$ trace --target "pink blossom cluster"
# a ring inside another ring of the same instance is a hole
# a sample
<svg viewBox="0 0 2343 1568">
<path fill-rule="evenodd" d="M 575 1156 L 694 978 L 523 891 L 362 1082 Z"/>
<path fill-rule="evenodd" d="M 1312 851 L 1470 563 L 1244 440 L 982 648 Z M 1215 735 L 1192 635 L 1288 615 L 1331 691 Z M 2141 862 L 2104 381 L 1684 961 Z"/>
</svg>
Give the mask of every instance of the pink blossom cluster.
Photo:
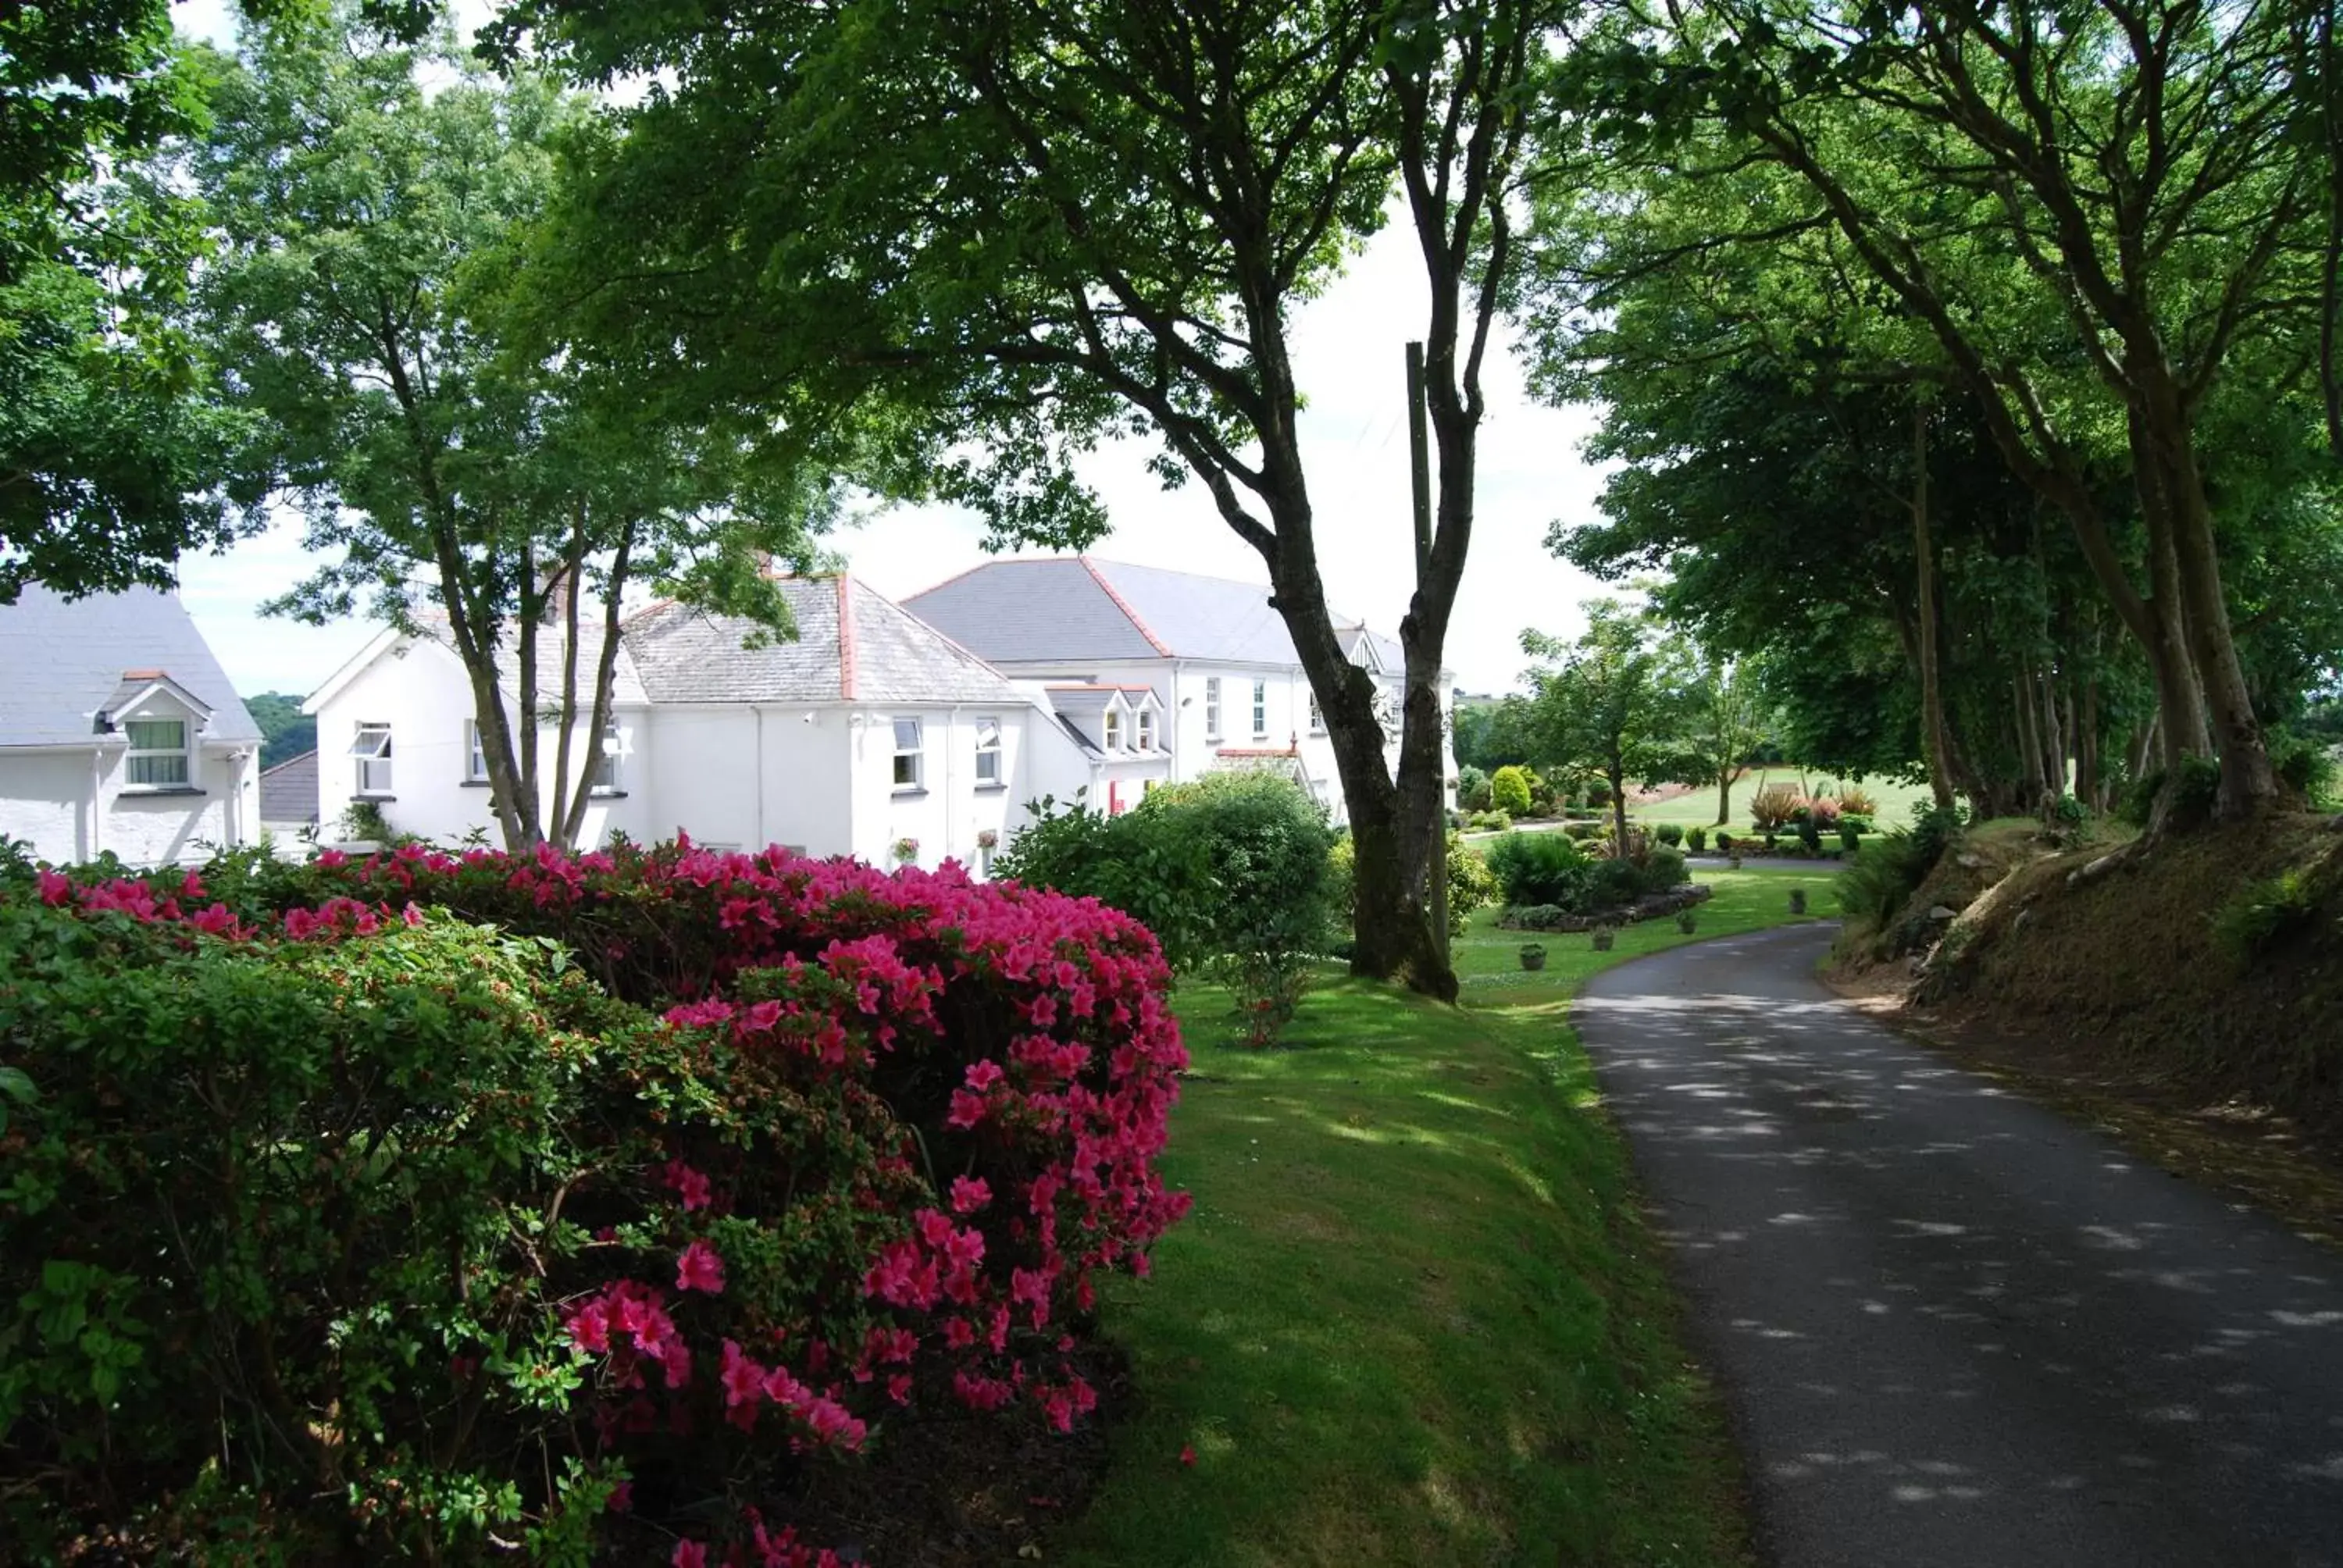
<svg viewBox="0 0 2343 1568">
<path fill-rule="evenodd" d="M 679 839 L 674 845 L 572 856 L 547 848 L 525 856 L 409 847 L 357 859 L 325 854 L 298 875 L 298 907 L 235 894 L 186 914 L 206 896 L 200 879 L 128 879 L 85 888 L 45 873 L 42 898 L 246 937 L 360 937 L 429 908 L 560 940 L 617 995 L 658 1005 L 679 1042 L 707 1040 L 797 1084 L 845 1086 L 851 1103 L 878 1107 L 883 1179 L 862 1188 L 873 1249 L 840 1272 L 857 1292 L 819 1308 L 834 1321 L 866 1321 L 850 1362 L 804 1329 L 762 1316 L 719 1249 L 727 1226 L 788 1224 L 788 1213 L 755 1211 L 759 1185 L 729 1151 L 674 1142 L 642 1173 L 643 1233 L 668 1238 L 651 1281 L 613 1277 L 563 1306 L 568 1342 L 596 1367 L 595 1415 L 606 1443 L 690 1431 L 697 1420 L 754 1433 L 768 1404 L 790 1446 L 851 1453 L 882 1412 L 933 1393 L 982 1412 L 1025 1404 L 1063 1431 L 1096 1406 L 1096 1393 L 1074 1370 L 1072 1322 L 1093 1305 L 1100 1270 L 1147 1271 L 1147 1247 L 1189 1207 L 1156 1169 L 1186 1054 L 1165 1000 L 1170 977 L 1153 937 L 1130 918 L 1097 903 L 1010 884 L 977 884 L 957 865 L 883 872 L 851 860 L 714 853 Z M 718 1560 L 809 1564 L 830 1560 L 759 1525 Z M 927 1188 L 924 1203 L 876 1196 Z M 719 1370 L 695 1381 L 695 1349 Z M 622 1273 L 653 1261 L 633 1248 Z"/>
</svg>

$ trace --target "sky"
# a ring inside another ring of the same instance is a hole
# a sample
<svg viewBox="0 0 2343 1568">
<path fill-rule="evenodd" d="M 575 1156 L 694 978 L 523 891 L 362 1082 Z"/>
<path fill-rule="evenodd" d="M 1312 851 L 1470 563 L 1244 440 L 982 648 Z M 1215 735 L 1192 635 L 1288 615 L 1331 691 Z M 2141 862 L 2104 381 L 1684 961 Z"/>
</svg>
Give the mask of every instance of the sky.
<svg viewBox="0 0 2343 1568">
<path fill-rule="evenodd" d="M 1332 286 L 1297 312 L 1292 351 L 1308 405 L 1299 427 L 1328 601 L 1340 613 L 1394 633 L 1413 588 L 1403 344 L 1423 331 L 1430 296 L 1407 236 L 1394 226 L 1373 238 Z M 1468 692 L 1512 689 L 1526 662 L 1518 639 L 1527 627 L 1570 637 L 1584 625 L 1578 605 L 1603 587 L 1550 555 L 1543 545 L 1550 523 L 1591 521 L 1602 475 L 1581 457 L 1593 412 L 1534 404 L 1507 344 L 1499 343 L 1483 371 L 1488 410 L 1482 427 L 1474 535 L 1449 636 L 1446 662 Z M 180 565 L 181 597 L 240 692 L 308 692 L 364 646 L 377 628 L 358 620 L 313 628 L 260 616 L 257 608 L 312 570 L 297 519 L 289 518 L 221 555 L 186 557 Z M 1091 552 L 1100 558 L 1265 583 L 1261 559 L 1225 526 L 1200 484 L 1167 492 L 1144 466 L 1154 444 L 1125 439 L 1090 454 L 1079 470 L 1103 499 L 1114 530 Z M 926 506 L 890 508 L 827 541 L 858 578 L 889 597 L 903 598 L 984 560 L 981 521 L 960 508 Z M 183 30 L 225 42 L 231 35 L 225 0 L 182 0 L 174 12 Z"/>
</svg>

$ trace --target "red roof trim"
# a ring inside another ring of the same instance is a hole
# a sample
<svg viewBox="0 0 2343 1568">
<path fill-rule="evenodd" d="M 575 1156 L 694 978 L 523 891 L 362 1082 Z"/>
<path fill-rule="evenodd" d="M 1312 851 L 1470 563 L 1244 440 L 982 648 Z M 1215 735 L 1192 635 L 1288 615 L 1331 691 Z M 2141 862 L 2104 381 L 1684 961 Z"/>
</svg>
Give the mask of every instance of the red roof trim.
<svg viewBox="0 0 2343 1568">
<path fill-rule="evenodd" d="M 121 679 L 129 680 L 155 680 L 167 678 L 165 671 L 158 669 L 141 668 L 124 670 Z"/>
<path fill-rule="evenodd" d="M 1087 556 L 1076 557 L 1084 568 L 1161 657 L 1172 657 L 1172 649 L 1159 638 Z"/>
<path fill-rule="evenodd" d="M 1119 692 L 1126 695 L 1138 694 L 1153 694 L 1154 689 L 1147 684 L 1123 685 L 1099 683 L 1055 683 L 1045 685 L 1044 690 L 1061 692 Z"/>
<path fill-rule="evenodd" d="M 837 577 L 840 693 L 842 699 L 850 701 L 856 699 L 856 657 L 850 578 L 846 573 L 840 573 Z"/>
</svg>

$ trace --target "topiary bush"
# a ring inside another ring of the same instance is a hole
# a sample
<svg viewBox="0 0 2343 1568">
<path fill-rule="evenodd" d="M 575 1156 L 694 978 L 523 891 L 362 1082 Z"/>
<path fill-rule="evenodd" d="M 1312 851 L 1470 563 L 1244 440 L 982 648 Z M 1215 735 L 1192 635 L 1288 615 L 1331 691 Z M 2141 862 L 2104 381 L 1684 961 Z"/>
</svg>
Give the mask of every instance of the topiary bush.
<svg viewBox="0 0 2343 1568">
<path fill-rule="evenodd" d="M 1473 830 L 1503 832 L 1511 829 L 1513 819 L 1506 813 L 1500 810 L 1486 810 L 1475 813 L 1470 820 Z"/>
<path fill-rule="evenodd" d="M 534 1561 L 662 1560 L 676 1537 L 809 1563 L 782 1514 L 816 1468 L 857 1455 L 880 1424 L 934 1407 L 1072 1422 L 1096 1398 L 1077 1365 L 1101 1271 L 1145 1268 L 1147 1245 L 1186 1208 L 1153 1170 L 1185 1055 L 1162 998 L 1169 974 L 1152 938 L 1123 914 L 1051 893 L 934 872 L 703 852 L 682 843 L 578 857 L 422 851 L 285 866 L 246 854 L 198 874 L 0 881 L 0 1078 L 23 1083 L 0 1147 L 0 1528 L 30 1546 L 99 1528 L 177 1543 L 198 1561 L 489 1561 L 518 1543 Z"/>
<path fill-rule="evenodd" d="M 1684 841 L 1685 832 L 1683 825 L 1673 822 L 1664 822 L 1658 825 L 1654 830 L 1658 842 L 1674 849 Z"/>
<path fill-rule="evenodd" d="M 1525 769 L 1517 765 L 1507 765 L 1497 769 L 1491 779 L 1490 803 L 1492 808 L 1515 819 L 1527 815 L 1532 809 L 1533 798 L 1529 776 Z"/>
<path fill-rule="evenodd" d="M 1695 825 L 1685 829 L 1684 842 L 1689 850 L 1694 853 L 1704 853 L 1709 831 L 1703 826 Z"/>
<path fill-rule="evenodd" d="M 1491 842 L 1485 853 L 1486 863 L 1509 906 L 1546 905 L 1574 907 L 1586 887 L 1588 859 L 1567 834 L 1550 832 L 1510 833 Z"/>
</svg>

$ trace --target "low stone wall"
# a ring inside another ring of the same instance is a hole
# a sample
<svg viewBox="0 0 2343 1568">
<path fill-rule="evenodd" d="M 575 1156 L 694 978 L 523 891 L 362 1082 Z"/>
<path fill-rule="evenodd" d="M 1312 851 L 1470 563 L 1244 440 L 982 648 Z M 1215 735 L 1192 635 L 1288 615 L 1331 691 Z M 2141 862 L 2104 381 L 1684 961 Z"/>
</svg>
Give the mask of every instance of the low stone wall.
<svg viewBox="0 0 2343 1568">
<path fill-rule="evenodd" d="M 1632 904 L 1590 913 L 1569 912 L 1555 906 L 1510 907 L 1502 911 L 1495 923 L 1500 929 L 1537 931 L 1578 932 L 1669 917 L 1708 900 L 1714 890 L 1704 884 L 1687 883 L 1659 892 L 1645 895 Z"/>
</svg>

